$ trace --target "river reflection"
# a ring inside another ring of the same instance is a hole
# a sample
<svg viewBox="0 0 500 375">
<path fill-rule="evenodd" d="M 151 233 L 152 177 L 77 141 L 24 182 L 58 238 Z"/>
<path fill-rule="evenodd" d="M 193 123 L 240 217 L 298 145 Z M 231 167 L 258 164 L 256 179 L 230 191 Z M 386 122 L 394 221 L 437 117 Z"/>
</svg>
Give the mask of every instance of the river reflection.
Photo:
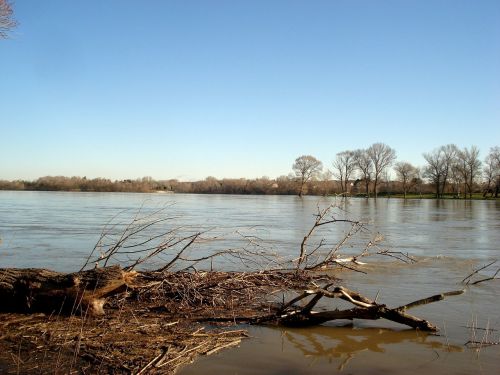
<svg viewBox="0 0 500 375">
<path fill-rule="evenodd" d="M 386 346 L 390 344 L 400 344 L 404 342 L 418 344 L 430 349 L 453 351 L 458 352 L 463 351 L 462 347 L 454 345 L 448 345 L 440 341 L 436 340 L 436 336 L 413 330 L 408 330 L 396 331 L 387 329 L 373 328 L 333 327 L 324 327 L 320 326 L 312 329 L 303 329 L 283 331 L 283 338 L 289 343 L 302 352 L 305 357 L 321 357 L 341 360 L 340 368 L 344 367 L 347 361 L 354 358 L 359 352 L 368 351 L 379 353 L 383 353 L 387 351 Z"/>
<path fill-rule="evenodd" d="M 321 374 L 341 372 L 348 374 L 396 374 L 406 372 L 414 373 L 437 374 L 447 373 L 460 374 L 475 373 L 478 366 L 484 369 L 493 368 L 497 365 L 489 360 L 485 363 L 466 352 L 462 345 L 451 345 L 444 336 L 432 335 L 412 330 L 397 330 L 370 328 L 321 326 L 307 329 L 286 329 L 249 327 L 250 334 L 256 337 L 242 343 L 240 348 L 222 353 L 213 357 L 205 357 L 180 371 L 180 375 L 205 374 Z"/>
</svg>

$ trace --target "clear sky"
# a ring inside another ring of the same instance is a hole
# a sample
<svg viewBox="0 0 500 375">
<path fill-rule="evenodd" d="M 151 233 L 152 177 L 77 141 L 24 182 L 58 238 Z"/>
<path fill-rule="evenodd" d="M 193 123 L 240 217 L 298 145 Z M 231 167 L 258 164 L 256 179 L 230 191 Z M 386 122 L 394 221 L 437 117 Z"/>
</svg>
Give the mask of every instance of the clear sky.
<svg viewBox="0 0 500 375">
<path fill-rule="evenodd" d="M 184 181 L 212 177 L 275 177 L 288 174 L 297 155 L 312 154 L 329 167 L 337 152 L 366 147 L 375 142 L 383 142 L 396 149 L 398 159 L 424 165 L 422 154 L 446 143 L 479 147 L 483 159 L 491 146 L 500 145 L 500 1 L 472 0 L 365 0 L 292 1 L 264 0 L 134 1 L 14 0 L 14 12 L 19 25 L 9 40 L 0 40 L 0 179 L 33 179 L 47 175 L 102 177 L 117 179 L 150 176 L 156 179 L 178 178 Z"/>
</svg>

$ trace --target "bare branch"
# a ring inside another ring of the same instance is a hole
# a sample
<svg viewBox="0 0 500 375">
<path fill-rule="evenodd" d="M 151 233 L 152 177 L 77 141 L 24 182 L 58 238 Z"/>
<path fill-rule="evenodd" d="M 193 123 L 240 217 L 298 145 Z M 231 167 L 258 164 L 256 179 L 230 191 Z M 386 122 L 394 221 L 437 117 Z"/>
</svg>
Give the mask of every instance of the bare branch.
<svg viewBox="0 0 500 375">
<path fill-rule="evenodd" d="M 396 310 L 404 311 L 415 307 L 423 305 L 442 300 L 447 296 L 453 296 L 462 294 L 466 291 L 464 290 L 455 290 L 457 291 L 452 291 L 435 295 L 433 296 L 418 300 L 405 305 L 400 306 L 395 309 Z"/>
<path fill-rule="evenodd" d="M 17 22 L 13 18 L 13 12 L 11 3 L 7 0 L 0 0 L 0 39 L 7 39 L 11 30 L 17 26 Z"/>
<path fill-rule="evenodd" d="M 497 262 L 497 260 L 495 260 L 491 262 L 479 268 L 480 269 L 475 270 L 470 274 L 464 278 L 461 282 L 466 284 L 467 286 L 470 282 L 472 277 L 477 274 L 481 271 L 489 267 Z M 498 271 L 497 272 L 498 274 Z M 495 275 L 496 277 L 496 274 Z"/>
</svg>

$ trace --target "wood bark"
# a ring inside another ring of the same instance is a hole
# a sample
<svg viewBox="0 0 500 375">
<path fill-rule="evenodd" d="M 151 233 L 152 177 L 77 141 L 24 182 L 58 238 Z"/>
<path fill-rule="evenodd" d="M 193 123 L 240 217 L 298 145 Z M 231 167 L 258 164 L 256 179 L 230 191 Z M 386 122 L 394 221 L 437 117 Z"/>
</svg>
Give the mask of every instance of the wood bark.
<svg viewBox="0 0 500 375">
<path fill-rule="evenodd" d="M 9 312 L 31 313 L 36 312 L 71 314 L 76 313 L 94 315 L 104 315 L 103 307 L 107 297 L 124 291 L 132 280 L 135 272 L 124 272 L 118 265 L 110 267 L 100 268 L 68 274 L 60 273 L 44 269 L 0 269 L 0 311 Z"/>
<path fill-rule="evenodd" d="M 280 325 L 291 326 L 309 326 L 321 324 L 328 321 L 343 319 L 351 320 L 356 319 L 376 320 L 382 318 L 425 331 L 436 332 L 438 328 L 426 320 L 407 314 L 406 311 L 411 308 L 442 300 L 447 296 L 452 296 L 462 294 L 463 290 L 454 291 L 440 294 L 425 298 L 394 308 L 390 308 L 367 298 L 356 292 L 342 287 L 337 287 L 330 291 L 326 287 L 305 291 L 300 295 L 283 305 L 274 318 L 268 317 L 268 321 L 274 321 Z M 333 298 L 339 298 L 355 305 L 356 307 L 345 310 L 335 310 L 315 312 L 311 310 L 319 301 L 322 297 Z M 310 296 L 314 296 L 304 307 L 299 308 L 294 305 Z"/>
</svg>

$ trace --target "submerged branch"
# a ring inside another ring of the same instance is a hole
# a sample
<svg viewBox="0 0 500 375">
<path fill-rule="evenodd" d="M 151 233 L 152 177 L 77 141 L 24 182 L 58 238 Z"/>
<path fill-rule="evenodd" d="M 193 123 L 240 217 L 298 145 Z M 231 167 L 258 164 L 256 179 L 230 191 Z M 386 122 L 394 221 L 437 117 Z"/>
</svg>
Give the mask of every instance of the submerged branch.
<svg viewBox="0 0 500 375">
<path fill-rule="evenodd" d="M 500 267 L 496 270 L 492 276 L 486 277 L 478 280 L 472 281 L 474 276 L 479 274 L 479 272 L 487 269 L 491 266 L 498 262 L 495 260 L 475 270 L 470 274 L 462 280 L 462 283 L 465 283 L 465 285 L 476 285 L 483 282 L 500 279 L 496 276 L 500 273 Z"/>
</svg>

